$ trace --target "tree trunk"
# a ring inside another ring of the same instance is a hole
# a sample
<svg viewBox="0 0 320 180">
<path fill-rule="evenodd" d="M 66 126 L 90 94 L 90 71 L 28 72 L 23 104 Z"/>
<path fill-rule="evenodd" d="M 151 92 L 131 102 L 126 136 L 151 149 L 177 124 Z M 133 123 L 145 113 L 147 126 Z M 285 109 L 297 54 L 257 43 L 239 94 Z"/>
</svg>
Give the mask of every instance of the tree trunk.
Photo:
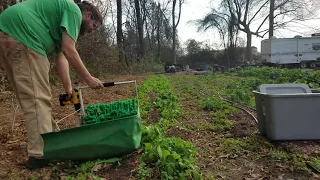
<svg viewBox="0 0 320 180">
<path fill-rule="evenodd" d="M 173 34 L 173 40 L 172 51 L 173 63 L 176 64 L 176 32 L 175 17 L 175 13 L 176 1 L 178 0 L 173 0 L 172 14 Z"/>
<path fill-rule="evenodd" d="M 270 0 L 270 8 L 269 23 L 269 37 L 270 39 L 273 35 L 274 23 L 274 8 L 275 0 Z"/>
<path fill-rule="evenodd" d="M 119 61 L 122 62 L 123 62 L 124 58 L 123 40 L 122 23 L 122 0 L 117 0 L 117 43 L 119 54 Z M 126 61 L 126 63 L 128 67 L 128 63 Z"/>
<path fill-rule="evenodd" d="M 138 32 L 139 46 L 139 56 L 137 57 L 142 58 L 143 58 L 145 54 L 145 49 L 143 37 L 143 23 L 141 17 L 140 3 L 139 0 L 134 0 L 135 4 L 136 15 L 137 21 Z"/>
<path fill-rule="evenodd" d="M 157 44 L 158 48 L 157 51 L 157 55 L 158 59 L 160 59 L 161 47 L 160 31 L 161 21 L 161 16 L 162 18 L 161 13 L 162 15 L 160 7 L 160 3 L 158 3 L 158 10 L 157 14 L 158 12 L 157 21 Z"/>
<path fill-rule="evenodd" d="M 252 59 L 252 50 L 251 46 L 252 40 L 252 34 L 250 30 L 248 30 L 247 33 L 247 40 L 246 55 L 246 61 L 250 63 L 251 63 Z"/>
</svg>

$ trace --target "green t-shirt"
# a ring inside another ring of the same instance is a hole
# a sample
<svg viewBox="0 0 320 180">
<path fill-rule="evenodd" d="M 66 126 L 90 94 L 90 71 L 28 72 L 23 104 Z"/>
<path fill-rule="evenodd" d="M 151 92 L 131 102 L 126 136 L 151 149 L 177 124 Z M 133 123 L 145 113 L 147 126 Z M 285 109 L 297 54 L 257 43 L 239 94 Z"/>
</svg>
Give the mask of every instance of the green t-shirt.
<svg viewBox="0 0 320 180">
<path fill-rule="evenodd" d="M 73 0 L 27 0 L 7 8 L 4 12 L 0 14 L 0 29 L 31 49 L 46 57 L 51 56 L 55 56 L 61 52 L 62 37 L 62 33 L 65 29 L 72 39 L 76 41 L 78 37 L 82 20 L 82 14 L 77 4 L 75 4 Z"/>
</svg>

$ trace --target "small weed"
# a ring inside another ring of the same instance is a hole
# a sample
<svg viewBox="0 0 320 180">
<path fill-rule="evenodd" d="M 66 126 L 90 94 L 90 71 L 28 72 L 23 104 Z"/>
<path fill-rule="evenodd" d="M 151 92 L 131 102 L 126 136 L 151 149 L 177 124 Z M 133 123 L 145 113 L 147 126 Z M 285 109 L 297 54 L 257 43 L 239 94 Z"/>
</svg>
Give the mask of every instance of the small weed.
<svg viewBox="0 0 320 180">
<path fill-rule="evenodd" d="M 219 164 L 218 164 L 214 167 L 218 170 L 226 170 L 228 168 L 226 166 Z"/>
<path fill-rule="evenodd" d="M 43 172 L 38 172 L 40 173 L 34 173 L 30 174 L 30 177 L 29 175 L 28 180 L 36 180 L 40 179 L 44 176 Z M 8 174 L 9 180 L 20 180 L 25 178 L 26 177 L 22 177 L 25 175 L 21 175 L 14 173 L 10 173 L 12 174 Z"/>
<path fill-rule="evenodd" d="M 7 176 L 9 176 L 9 180 L 17 180 L 21 179 L 19 175 L 14 173 L 12 173 Z"/>
<path fill-rule="evenodd" d="M 215 180 L 214 175 L 213 176 L 212 172 L 206 172 L 208 173 L 204 174 L 204 179 L 209 180 Z"/>
<path fill-rule="evenodd" d="M 88 173 L 92 172 L 92 168 L 95 166 L 96 162 L 92 161 L 88 161 L 90 162 L 87 162 L 83 164 L 81 164 L 81 166 L 76 169 L 76 172 L 79 173 Z"/>
<path fill-rule="evenodd" d="M 304 171 L 310 173 L 311 173 L 311 170 L 307 168 L 306 163 L 304 159 L 298 155 L 294 154 L 292 154 L 291 157 L 291 161 L 292 171 Z"/>
<path fill-rule="evenodd" d="M 134 171 L 137 171 L 138 177 L 139 180 L 143 180 L 147 177 L 151 178 L 152 177 L 152 173 L 149 171 L 153 171 L 151 170 L 148 168 L 147 168 L 145 163 L 143 162 L 139 164 L 139 167 Z"/>
<path fill-rule="evenodd" d="M 89 161 L 84 163 L 79 166 L 76 166 L 76 169 L 72 169 L 68 170 L 68 173 L 71 174 L 85 174 L 83 175 L 89 174 L 93 172 L 93 167 L 100 164 L 110 164 L 118 162 L 118 164 L 121 159 L 119 158 L 110 158 L 112 159 L 101 160 L 93 161 Z"/>
<path fill-rule="evenodd" d="M 227 119 L 229 115 L 230 114 L 225 113 L 222 111 L 212 111 L 210 114 L 212 117 L 222 119 Z"/>
<path fill-rule="evenodd" d="M 245 142 L 239 139 L 228 138 L 224 140 L 223 141 L 222 143 L 217 149 L 218 152 L 234 154 L 240 154 L 243 150 L 247 148 L 248 146 Z"/>
<path fill-rule="evenodd" d="M 313 158 L 309 161 L 308 162 L 309 164 L 318 171 L 320 171 L 320 158 Z"/>
<path fill-rule="evenodd" d="M 290 154 L 283 151 L 272 151 L 268 153 L 268 156 L 273 159 L 276 160 L 287 162 L 291 165 L 291 171 L 304 171 L 309 173 L 311 172 L 310 169 L 308 169 L 306 165 L 306 161 L 301 157 L 298 155 L 294 154 Z"/>
<path fill-rule="evenodd" d="M 232 126 L 232 122 L 230 120 L 224 119 L 215 118 L 213 121 L 213 130 L 216 131 L 221 131 L 230 130 Z"/>
<path fill-rule="evenodd" d="M 77 176 L 73 177 L 74 176 L 69 176 L 65 177 L 65 180 L 88 180 L 86 179 L 95 180 L 102 180 L 105 178 L 101 178 L 97 177 L 94 175 L 90 173 L 86 173 L 84 174 L 78 174 Z"/>
<path fill-rule="evenodd" d="M 246 138 L 246 143 L 249 144 L 249 150 L 250 150 L 254 152 L 260 152 L 264 150 L 272 148 L 273 146 L 272 144 L 262 138 L 258 136 L 250 136 L 247 140 Z"/>
<path fill-rule="evenodd" d="M 205 110 L 215 110 L 215 111 L 227 109 L 230 107 L 228 103 L 225 101 L 224 101 L 217 97 L 213 96 L 212 97 L 204 98 L 201 99 L 200 102 L 199 101 L 201 107 Z"/>
<path fill-rule="evenodd" d="M 290 159 L 290 155 L 287 153 L 283 151 L 272 151 L 268 153 L 268 156 L 273 159 L 276 160 L 284 161 L 288 161 Z"/>
<path fill-rule="evenodd" d="M 195 131 L 199 131 L 212 130 L 212 128 L 211 128 L 209 123 L 195 123 L 191 124 L 185 124 L 184 127 L 189 130 Z"/>
</svg>

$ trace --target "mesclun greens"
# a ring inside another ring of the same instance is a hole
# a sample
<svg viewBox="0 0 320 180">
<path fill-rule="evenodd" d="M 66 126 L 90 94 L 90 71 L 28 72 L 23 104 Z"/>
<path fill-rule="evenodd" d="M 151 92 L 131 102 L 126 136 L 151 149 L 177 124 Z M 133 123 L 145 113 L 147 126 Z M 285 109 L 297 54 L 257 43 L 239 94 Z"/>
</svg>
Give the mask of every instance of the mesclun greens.
<svg viewBox="0 0 320 180">
<path fill-rule="evenodd" d="M 142 126 L 142 145 L 144 151 L 140 159 L 140 166 L 136 169 L 139 179 L 143 179 L 147 177 L 152 178 L 160 177 L 162 179 L 190 179 L 191 177 L 194 179 L 201 179 L 197 168 L 194 164 L 196 160 L 195 157 L 196 152 L 191 142 L 184 141 L 179 138 L 166 138 L 163 133 L 173 126 L 182 113 L 181 105 L 178 99 L 171 89 L 170 84 L 166 77 L 162 75 L 152 76 L 142 83 L 138 88 L 138 94 L 141 113 L 143 115 L 150 113 L 152 109 L 156 109 L 160 114 L 160 119 L 158 119 L 157 123 L 147 126 Z M 150 98 L 150 94 L 157 97 Z"/>
<path fill-rule="evenodd" d="M 269 83 L 275 84 L 276 83 L 302 83 L 306 84 L 311 88 L 319 88 L 320 86 L 320 72 L 318 71 L 294 69 L 283 69 L 267 67 L 263 68 L 258 68 L 248 67 L 250 68 L 243 69 L 234 73 L 232 73 L 232 75 L 240 77 L 254 77 L 260 79 L 264 84 Z"/>
<path fill-rule="evenodd" d="M 239 103 L 245 104 L 250 106 L 255 107 L 254 97 L 252 91 L 254 90 L 258 90 L 258 87 L 262 84 L 271 84 L 294 83 L 300 83 L 308 85 L 310 88 L 315 89 L 320 88 L 320 73 L 319 71 L 292 69 L 283 69 L 267 67 L 265 68 L 256 68 L 251 67 L 230 73 L 226 73 L 227 76 L 237 78 L 236 80 L 231 80 L 226 82 L 227 86 L 225 91 L 230 100 Z"/>
<path fill-rule="evenodd" d="M 189 142 L 184 141 L 179 138 L 169 138 L 159 137 L 152 143 L 145 143 L 145 152 L 141 157 L 141 159 L 144 163 L 139 167 L 141 168 L 151 164 L 155 165 L 158 167 L 154 173 L 159 175 L 163 179 L 190 179 L 191 177 L 194 179 L 201 179 L 201 178 L 198 172 L 198 168 L 192 164 L 196 162 L 195 155 L 195 149 L 193 145 Z"/>
<path fill-rule="evenodd" d="M 108 121 L 121 118 L 137 115 L 137 107 L 136 100 L 134 99 L 127 99 L 129 100 L 120 101 L 116 101 L 112 102 L 109 104 L 102 103 L 98 104 L 91 104 L 86 107 L 85 112 L 86 110 L 86 115 L 83 119 L 83 123 L 86 124 L 91 124 Z"/>
</svg>

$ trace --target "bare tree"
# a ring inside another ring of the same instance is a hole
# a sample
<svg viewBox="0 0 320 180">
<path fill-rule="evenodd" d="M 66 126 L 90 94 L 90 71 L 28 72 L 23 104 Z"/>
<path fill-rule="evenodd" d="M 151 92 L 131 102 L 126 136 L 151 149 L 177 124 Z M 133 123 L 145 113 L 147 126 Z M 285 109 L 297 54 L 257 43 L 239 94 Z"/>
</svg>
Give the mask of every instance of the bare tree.
<svg viewBox="0 0 320 180">
<path fill-rule="evenodd" d="M 157 47 L 158 45 L 157 52 L 157 57 L 160 58 L 161 48 L 160 32 L 161 20 L 162 15 L 160 3 L 158 3 L 157 8 L 157 14 L 156 12 L 157 18 Z"/>
<path fill-rule="evenodd" d="M 224 56 L 224 60 L 227 61 L 227 65 L 230 66 L 230 62 L 231 63 L 236 61 L 236 57 L 235 50 L 237 46 L 237 41 L 239 32 L 236 26 L 234 26 L 235 22 L 235 18 L 225 13 L 217 12 L 214 8 L 213 10 L 202 19 L 201 19 L 194 21 L 195 23 L 198 27 L 198 31 L 206 31 L 209 29 L 213 28 L 217 30 L 222 40 L 223 46 L 225 50 Z"/>
<path fill-rule="evenodd" d="M 274 24 L 274 10 L 275 0 L 270 0 L 270 4 L 269 2 L 270 6 L 269 21 L 269 38 L 272 38 L 273 34 Z"/>
<path fill-rule="evenodd" d="M 136 13 L 137 24 L 139 39 L 139 56 L 137 57 L 142 58 L 143 58 L 145 54 L 144 38 L 143 23 L 141 15 L 140 0 L 134 0 L 135 5 L 135 9 Z"/>
<path fill-rule="evenodd" d="M 124 58 L 123 42 L 123 38 L 122 23 L 122 0 L 117 0 L 117 45 L 119 53 L 119 61 L 122 62 L 123 62 Z M 126 64 L 128 67 L 128 63 L 126 60 Z"/>
<path fill-rule="evenodd" d="M 270 0 L 221 0 L 221 3 L 219 7 L 216 12 L 221 15 L 226 16 L 235 20 L 233 25 L 237 27 L 237 29 L 247 34 L 246 60 L 250 62 L 252 58 L 251 53 L 252 35 L 263 38 L 269 31 L 269 26 L 265 26 L 268 19 L 270 19 L 270 5 L 269 7 Z M 273 25 L 273 30 L 286 28 L 290 23 L 299 22 L 311 19 L 315 17 L 315 11 L 313 8 L 312 4 L 316 2 L 316 0 L 275 0 L 274 8 L 274 12 L 272 20 L 275 21 Z M 258 28 L 253 28 L 253 24 L 257 27 Z"/>
<path fill-rule="evenodd" d="M 173 59 L 173 63 L 176 64 L 176 47 L 177 43 L 175 42 L 177 42 L 176 37 L 177 33 L 176 31 L 180 21 L 182 5 L 184 2 L 184 0 L 178 0 L 179 4 L 178 5 L 179 11 L 178 9 L 178 13 L 177 22 L 176 19 L 176 8 L 177 0 L 173 0 L 172 5 L 172 16 L 173 32 L 173 38 L 172 36 L 173 42 L 172 47 Z"/>
</svg>

